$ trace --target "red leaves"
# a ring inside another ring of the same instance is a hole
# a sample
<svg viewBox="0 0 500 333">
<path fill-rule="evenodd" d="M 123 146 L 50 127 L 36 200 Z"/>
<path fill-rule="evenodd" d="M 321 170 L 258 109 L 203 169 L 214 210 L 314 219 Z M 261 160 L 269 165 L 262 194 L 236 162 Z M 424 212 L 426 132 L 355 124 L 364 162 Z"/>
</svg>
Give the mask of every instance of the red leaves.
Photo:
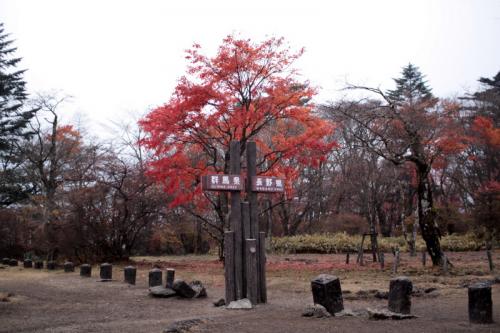
<svg viewBox="0 0 500 333">
<path fill-rule="evenodd" d="M 215 57 L 210 58 L 200 53 L 200 46 L 195 44 L 191 50 L 186 51 L 188 61 L 187 76 L 180 79 L 173 95 L 168 103 L 152 111 L 140 124 L 147 134 L 144 144 L 155 152 L 156 160 L 150 164 L 150 174 L 164 184 L 166 192 L 174 197 L 173 206 L 195 200 L 201 193 L 197 188 L 199 175 L 209 172 L 227 172 L 227 162 L 225 155 L 231 140 L 256 141 L 262 156 L 266 158 L 264 172 L 288 177 L 289 181 L 298 175 L 297 171 L 304 165 L 317 165 L 335 145 L 325 139 L 333 132 L 332 126 L 311 113 L 312 105 L 307 103 L 316 93 L 306 82 L 297 81 L 296 70 L 290 67 L 296 59 L 302 55 L 303 50 L 293 53 L 285 45 L 284 39 L 271 38 L 259 44 L 254 43 L 247 39 L 238 39 L 228 35 L 224 40 Z"/>
<path fill-rule="evenodd" d="M 475 117 L 473 124 L 473 130 L 476 134 L 475 138 L 477 143 L 484 144 L 496 148 L 500 148 L 500 128 L 494 127 L 492 120 L 486 117 L 482 116 Z"/>
</svg>

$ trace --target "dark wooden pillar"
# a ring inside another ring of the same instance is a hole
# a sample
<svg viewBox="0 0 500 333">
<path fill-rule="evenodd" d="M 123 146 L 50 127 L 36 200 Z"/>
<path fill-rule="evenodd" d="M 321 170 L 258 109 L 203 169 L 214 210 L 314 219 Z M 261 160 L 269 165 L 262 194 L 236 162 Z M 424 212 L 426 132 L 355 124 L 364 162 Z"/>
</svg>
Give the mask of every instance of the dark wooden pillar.
<svg viewBox="0 0 500 333">
<path fill-rule="evenodd" d="M 257 150 L 255 142 L 249 141 L 246 145 L 247 171 L 247 199 L 249 203 L 250 213 L 250 238 L 255 239 L 257 243 L 255 248 L 260 249 L 259 238 L 259 229 L 258 208 L 257 193 L 252 190 L 252 178 L 257 175 L 256 160 Z M 257 255 L 257 288 L 258 302 L 261 302 L 261 286 L 260 275 L 259 271 L 261 266 L 260 261 L 260 257 L 261 256 Z"/>
<path fill-rule="evenodd" d="M 225 280 L 225 298 L 226 304 L 228 304 L 236 299 L 235 281 L 234 280 L 235 276 L 234 265 L 234 231 L 226 231 L 224 234 L 224 258 Z"/>
<path fill-rule="evenodd" d="M 230 195 L 231 196 L 230 219 L 230 225 L 231 229 L 234 233 L 234 254 L 235 276 L 236 299 L 240 299 L 243 298 L 243 247 L 243 231 L 241 217 L 241 195 L 239 191 L 232 191 Z M 240 145 L 239 141 L 231 141 L 230 146 L 230 174 L 236 175 L 240 175 Z"/>
</svg>

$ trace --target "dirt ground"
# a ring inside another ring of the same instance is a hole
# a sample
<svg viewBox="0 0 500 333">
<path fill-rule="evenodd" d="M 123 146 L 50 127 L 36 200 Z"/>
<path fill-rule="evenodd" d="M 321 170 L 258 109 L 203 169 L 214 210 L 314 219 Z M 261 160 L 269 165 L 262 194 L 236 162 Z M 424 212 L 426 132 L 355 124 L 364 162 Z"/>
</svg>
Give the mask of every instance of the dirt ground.
<svg viewBox="0 0 500 333">
<path fill-rule="evenodd" d="M 411 258 L 406 254 L 402 255 L 400 268 L 397 274 L 409 276 L 420 295 L 412 297 L 412 312 L 419 318 L 399 321 L 389 320 L 379 321 L 369 320 L 366 316 L 356 317 L 307 318 L 301 316 L 305 307 L 312 302 L 310 280 L 319 273 L 335 274 L 341 278 L 345 308 L 355 310 L 387 307 L 387 300 L 375 298 L 369 290 L 387 291 L 392 272 L 392 258 L 386 254 L 386 266 L 383 271 L 366 256 L 367 264 L 362 267 L 352 263 L 345 265 L 345 255 L 273 255 L 268 258 L 267 273 L 269 303 L 250 310 L 230 310 L 214 307 L 212 303 L 224 296 L 223 273 L 221 264 L 213 256 L 134 257 L 134 264 L 138 266 L 137 284 L 133 287 L 123 283 L 123 264 L 115 264 L 113 271 L 114 282 L 98 282 L 98 266 L 93 267 L 92 278 L 81 278 L 77 272 L 71 273 L 10 267 L 0 269 L 0 332 L 161 332 L 174 322 L 192 319 L 200 319 L 189 332 L 370 332 L 472 332 L 500 332 L 500 284 L 492 285 L 493 297 L 494 325 L 471 325 L 468 321 L 466 285 L 476 281 L 493 280 L 494 276 L 489 274 L 484 252 L 450 253 L 450 259 L 454 265 L 447 275 L 442 275 L 439 270 L 421 266 L 420 257 Z M 155 263 L 163 268 L 172 267 L 176 269 L 176 277 L 188 280 L 201 280 L 207 287 L 208 297 L 204 299 L 187 300 L 178 298 L 158 299 L 149 297 L 147 291 L 147 273 Z M 495 266 L 500 268 L 500 251 L 494 253 Z M 422 291 L 428 288 L 437 288 L 428 294 Z"/>
</svg>

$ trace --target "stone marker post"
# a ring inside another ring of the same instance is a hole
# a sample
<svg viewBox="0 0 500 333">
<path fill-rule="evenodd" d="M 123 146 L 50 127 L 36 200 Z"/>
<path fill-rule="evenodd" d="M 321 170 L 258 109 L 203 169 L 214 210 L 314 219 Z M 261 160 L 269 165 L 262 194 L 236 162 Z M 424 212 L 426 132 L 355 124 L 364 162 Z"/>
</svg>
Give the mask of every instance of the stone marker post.
<svg viewBox="0 0 500 333">
<path fill-rule="evenodd" d="M 167 268 L 166 273 L 166 288 L 172 288 L 175 280 L 175 269 L 171 268 Z"/>
<path fill-rule="evenodd" d="M 411 314 L 411 304 L 412 282 L 408 277 L 400 276 L 390 280 L 390 284 L 388 298 L 388 307 L 390 311 L 398 313 L 407 314 Z"/>
<path fill-rule="evenodd" d="M 132 266 L 128 266 L 124 268 L 124 281 L 129 284 L 135 285 L 136 281 L 136 268 Z"/>
<path fill-rule="evenodd" d="M 23 263 L 24 268 L 31 268 L 33 267 L 33 263 L 31 259 L 25 259 Z"/>
<path fill-rule="evenodd" d="M 12 266 L 18 266 L 18 262 L 17 259 L 10 259 L 9 265 Z"/>
<path fill-rule="evenodd" d="M 468 287 L 468 301 L 469 321 L 472 323 L 476 323 L 485 324 L 493 322 L 492 317 L 492 304 L 491 285 L 483 282 L 474 284 Z"/>
<path fill-rule="evenodd" d="M 43 269 L 43 261 L 39 260 L 36 260 L 34 264 L 34 268 L 37 269 Z"/>
<path fill-rule="evenodd" d="M 157 268 L 153 268 L 150 272 L 149 270 L 149 287 L 161 286 L 162 284 L 162 272 L 161 270 Z"/>
<path fill-rule="evenodd" d="M 326 274 L 320 274 L 315 278 L 311 281 L 311 285 L 313 296 L 313 300 L 315 304 L 319 304 L 325 307 L 328 312 L 333 315 L 338 312 L 342 311 L 344 309 L 343 304 L 343 300 L 340 282 L 339 278 L 335 276 Z"/>
<path fill-rule="evenodd" d="M 48 270 L 55 270 L 56 268 L 56 262 L 54 261 L 47 261 L 47 265 L 46 265 Z"/>
<path fill-rule="evenodd" d="M 91 265 L 87 264 L 82 264 L 80 267 L 80 276 L 83 277 L 91 277 Z"/>
<path fill-rule="evenodd" d="M 100 276 L 101 280 L 106 281 L 111 281 L 112 279 L 112 264 L 106 263 L 104 263 L 100 265 Z"/>
<path fill-rule="evenodd" d="M 64 272 L 74 272 L 74 265 L 73 263 L 68 261 L 64 263 Z"/>
<path fill-rule="evenodd" d="M 10 263 L 10 258 L 3 258 L 2 260 L 2 264 L 5 265 L 9 265 Z"/>
</svg>

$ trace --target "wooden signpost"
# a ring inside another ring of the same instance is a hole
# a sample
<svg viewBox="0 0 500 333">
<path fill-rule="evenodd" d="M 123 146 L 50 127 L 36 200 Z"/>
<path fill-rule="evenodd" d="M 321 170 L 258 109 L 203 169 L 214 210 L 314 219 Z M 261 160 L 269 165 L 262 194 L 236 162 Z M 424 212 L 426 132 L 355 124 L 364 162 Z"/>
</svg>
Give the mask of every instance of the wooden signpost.
<svg viewBox="0 0 500 333">
<path fill-rule="evenodd" d="M 260 232 L 259 227 L 257 193 L 275 193 L 284 192 L 284 179 L 268 176 L 257 176 L 256 163 L 256 142 L 248 142 L 245 147 L 247 162 L 247 175 L 246 180 L 241 174 L 240 141 L 230 141 L 230 174 L 216 174 L 202 176 L 201 184 L 204 191 L 229 191 L 231 196 L 230 203 L 230 230 L 224 233 L 225 281 L 225 296 L 226 304 L 232 301 L 244 298 L 248 298 L 254 304 L 267 302 L 266 274 L 265 269 L 266 258 L 265 253 L 265 232 Z M 246 193 L 246 200 L 242 202 L 241 197 L 242 190 Z"/>
</svg>

